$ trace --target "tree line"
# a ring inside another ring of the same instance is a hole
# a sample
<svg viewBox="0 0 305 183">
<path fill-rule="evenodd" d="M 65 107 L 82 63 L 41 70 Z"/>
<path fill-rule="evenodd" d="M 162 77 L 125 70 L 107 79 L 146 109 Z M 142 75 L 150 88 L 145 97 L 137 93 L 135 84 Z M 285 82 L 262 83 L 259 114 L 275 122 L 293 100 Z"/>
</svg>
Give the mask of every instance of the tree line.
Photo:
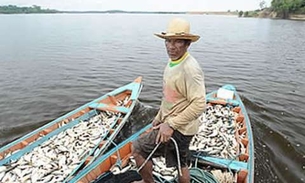
<svg viewBox="0 0 305 183">
<path fill-rule="evenodd" d="M 30 7 L 20 7 L 13 5 L 9 5 L 7 6 L 0 6 L 0 14 L 21 14 L 38 13 L 56 13 L 60 11 L 49 9 L 43 9 L 39 6 L 34 5 Z"/>
<path fill-rule="evenodd" d="M 238 12 L 238 16 L 241 17 L 257 17 L 261 15 L 259 14 L 263 14 L 263 17 L 267 17 L 271 15 L 271 13 L 276 13 L 276 17 L 285 19 L 289 18 L 290 13 L 291 14 L 305 14 L 305 0 L 272 0 L 271 5 L 271 7 L 267 7 L 266 1 L 262 0 L 259 5 L 260 7 L 261 8 L 253 11 L 244 11 L 246 12 L 240 11 Z"/>
<path fill-rule="evenodd" d="M 272 0 L 271 5 L 271 9 L 277 13 L 279 17 L 284 18 L 288 18 L 290 13 L 303 14 L 305 14 L 305 0 Z"/>
</svg>

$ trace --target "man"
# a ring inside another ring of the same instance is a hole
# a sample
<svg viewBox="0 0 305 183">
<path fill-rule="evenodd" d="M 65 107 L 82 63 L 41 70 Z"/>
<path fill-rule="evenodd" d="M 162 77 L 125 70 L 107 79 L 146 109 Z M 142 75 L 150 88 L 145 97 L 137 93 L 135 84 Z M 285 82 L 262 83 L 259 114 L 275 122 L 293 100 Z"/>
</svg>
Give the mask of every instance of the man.
<svg viewBox="0 0 305 183">
<path fill-rule="evenodd" d="M 175 166 L 178 168 L 176 149 L 171 139 L 171 137 L 178 143 L 182 176 L 178 177 L 180 183 L 190 183 L 190 177 L 187 164 L 189 160 L 189 145 L 192 138 L 198 131 L 199 122 L 198 117 L 204 112 L 206 103 L 205 98 L 205 90 L 203 73 L 198 63 L 187 51 L 191 43 L 197 41 L 200 37 L 197 35 L 190 34 L 190 24 L 184 19 L 176 18 L 170 21 L 166 33 L 156 34 L 155 35 L 165 40 L 165 44 L 168 55 L 170 59 L 165 69 L 163 79 L 163 97 L 159 112 L 152 123 L 154 130 L 133 143 L 133 155 L 139 168 L 143 164 L 143 169 L 139 170 L 143 180 L 137 183 L 153 183 L 152 166 L 152 161 L 150 160 L 145 164 L 144 162 L 158 144 L 158 149 L 154 152 L 153 157 L 160 156 L 165 156 L 166 160 L 166 164 L 169 168 Z"/>
</svg>

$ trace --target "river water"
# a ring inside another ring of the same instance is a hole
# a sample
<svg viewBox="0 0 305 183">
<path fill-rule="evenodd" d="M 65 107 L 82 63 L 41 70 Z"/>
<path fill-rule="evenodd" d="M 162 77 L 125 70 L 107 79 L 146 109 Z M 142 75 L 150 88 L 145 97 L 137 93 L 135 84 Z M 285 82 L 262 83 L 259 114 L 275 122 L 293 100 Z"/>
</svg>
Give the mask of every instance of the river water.
<svg viewBox="0 0 305 183">
<path fill-rule="evenodd" d="M 176 15 L 104 14 L 55 14 L 45 15 L 0 15 L 0 146 L 5 144 L 90 101 L 114 89 L 132 81 L 138 76 L 143 76 L 144 86 L 139 99 L 139 103 L 130 121 L 137 129 L 151 121 L 160 105 L 162 86 L 162 75 L 167 59 L 163 41 L 152 34 L 164 31 L 169 20 Z M 224 84 L 234 84 L 242 98 L 247 109 L 252 123 L 255 146 L 255 182 L 267 182 L 292 183 L 305 182 L 305 74 L 305 22 L 295 21 L 244 18 L 204 15 L 177 15 L 188 19 L 191 23 L 193 32 L 201 35 L 200 41 L 192 44 L 189 51 L 198 61 L 204 70 L 207 92 L 213 91 Z"/>
</svg>

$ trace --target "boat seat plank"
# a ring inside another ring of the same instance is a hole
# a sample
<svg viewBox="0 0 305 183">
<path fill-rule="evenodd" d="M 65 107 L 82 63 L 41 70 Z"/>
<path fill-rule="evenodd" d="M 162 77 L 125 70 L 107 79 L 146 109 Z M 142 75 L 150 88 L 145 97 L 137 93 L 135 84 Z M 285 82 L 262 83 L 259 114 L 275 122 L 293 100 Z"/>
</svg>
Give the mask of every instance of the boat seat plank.
<svg viewBox="0 0 305 183">
<path fill-rule="evenodd" d="M 128 113 L 130 110 L 131 109 L 121 106 L 113 106 L 102 103 L 93 103 L 89 105 L 90 108 L 97 109 L 102 109 L 107 110 L 107 109 L 118 112 L 124 113 Z"/>
<path fill-rule="evenodd" d="M 131 95 L 130 100 L 136 100 L 138 97 L 138 93 L 137 92 L 133 92 Z M 133 83 L 134 87 L 133 85 L 133 88 L 140 88 L 140 83 Z"/>
<path fill-rule="evenodd" d="M 225 103 L 233 106 L 235 107 L 240 105 L 239 104 L 238 100 L 230 99 L 225 99 L 227 100 L 211 97 L 207 97 L 207 102 L 212 102 L 210 103 L 216 102 L 217 104 L 218 100 L 221 104 L 225 104 Z M 226 102 L 224 103 L 222 102 Z"/>
<path fill-rule="evenodd" d="M 130 109 L 122 106 L 118 107 L 116 107 L 114 108 L 120 112 L 124 113 L 128 113 Z"/>
<path fill-rule="evenodd" d="M 234 160 L 231 160 L 219 158 L 206 156 L 202 156 L 194 155 L 194 157 L 210 162 L 223 166 L 227 167 L 233 170 L 240 171 L 242 169 L 247 169 L 247 163 Z"/>
</svg>

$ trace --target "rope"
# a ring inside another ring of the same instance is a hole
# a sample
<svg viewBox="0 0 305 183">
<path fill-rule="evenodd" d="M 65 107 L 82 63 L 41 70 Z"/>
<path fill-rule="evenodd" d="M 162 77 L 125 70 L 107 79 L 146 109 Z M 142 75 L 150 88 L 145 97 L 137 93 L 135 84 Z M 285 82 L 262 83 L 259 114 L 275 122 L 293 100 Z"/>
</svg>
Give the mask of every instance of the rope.
<svg viewBox="0 0 305 183">
<path fill-rule="evenodd" d="M 137 172 L 140 172 L 142 169 L 146 164 L 157 149 L 160 145 L 162 143 L 160 142 L 159 142 L 152 151 L 143 163 L 138 169 Z"/>
<path fill-rule="evenodd" d="M 203 170 L 196 167 L 194 167 L 190 169 L 190 175 L 191 183 L 219 183 L 217 179 L 210 173 L 206 171 L 203 171 Z"/>
<path fill-rule="evenodd" d="M 230 167 L 230 165 L 235 159 L 241 155 L 243 154 L 241 153 L 237 155 L 228 162 L 225 166 L 228 170 L 228 172 L 226 173 L 224 173 L 219 170 L 221 172 L 212 171 L 212 173 L 210 173 L 206 171 L 200 170 L 202 169 L 197 168 L 198 160 L 198 156 L 200 156 L 201 152 L 199 152 L 197 156 L 193 156 L 196 157 L 195 162 L 195 167 L 190 169 L 191 179 L 192 180 L 191 183 L 202 183 L 197 179 L 199 178 L 206 181 L 203 183 L 213 183 L 226 182 L 226 183 L 230 182 L 234 182 L 234 178 L 233 175 L 234 175 Z M 200 176 L 199 174 L 195 172 L 199 172 Z"/>
<path fill-rule="evenodd" d="M 122 162 L 119 151 L 118 145 L 114 142 L 111 140 L 110 141 L 115 147 L 118 159 L 117 158 L 116 165 L 119 166 L 120 170 L 122 167 L 121 166 Z"/>
<path fill-rule="evenodd" d="M 212 174 L 197 167 L 198 161 L 198 156 L 195 161 L 195 163 L 194 167 L 190 168 L 189 173 L 190 171 L 190 177 L 191 183 L 219 183 L 218 181 L 213 174 Z"/>
<path fill-rule="evenodd" d="M 176 141 L 174 141 L 176 140 L 171 137 L 170 139 L 172 140 L 175 146 L 177 156 L 178 166 L 178 172 L 180 176 L 181 178 L 182 176 L 181 164 L 180 160 L 179 149 Z"/>
<path fill-rule="evenodd" d="M 197 168 L 197 164 L 198 158 L 196 158 L 195 167 L 192 167 L 190 170 L 190 175 L 191 183 L 219 183 L 219 182 L 215 177 L 214 175 L 210 173 L 199 168 Z M 177 142 L 171 137 L 170 139 L 174 144 L 176 150 L 178 165 L 178 170 L 179 176 L 182 176 L 181 164 L 180 159 L 179 150 Z M 145 160 L 142 165 L 138 168 L 137 172 L 140 172 L 155 152 L 159 146 L 160 146 L 161 142 L 159 142 L 152 151 L 149 155 Z"/>
<path fill-rule="evenodd" d="M 175 146 L 177 156 L 178 166 L 178 172 L 181 177 L 182 175 L 181 164 L 180 160 L 179 149 L 176 141 L 171 136 L 170 140 L 172 140 Z M 159 142 L 152 151 L 149 155 L 145 160 L 141 166 L 139 167 L 137 171 L 140 172 L 142 169 L 146 164 L 157 149 L 160 146 L 161 142 Z"/>
</svg>

